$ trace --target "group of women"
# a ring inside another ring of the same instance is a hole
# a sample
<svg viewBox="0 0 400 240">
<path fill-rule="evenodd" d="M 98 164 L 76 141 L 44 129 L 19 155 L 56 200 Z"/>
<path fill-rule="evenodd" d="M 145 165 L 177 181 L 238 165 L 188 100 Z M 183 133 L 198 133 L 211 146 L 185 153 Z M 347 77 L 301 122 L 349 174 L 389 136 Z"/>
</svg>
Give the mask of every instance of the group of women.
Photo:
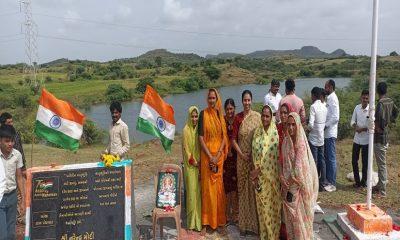
<svg viewBox="0 0 400 240">
<path fill-rule="evenodd" d="M 261 113 L 252 110 L 252 93 L 247 90 L 242 93 L 243 111 L 235 115 L 235 104 L 233 99 L 227 99 L 223 109 L 221 97 L 216 89 L 209 89 L 207 97 L 208 107 L 201 112 L 195 105 L 189 108 L 187 122 L 183 131 L 183 156 L 186 197 L 187 226 L 188 230 L 201 231 L 204 235 L 207 230 L 213 231 L 217 229 L 221 233 L 225 233 L 225 224 L 230 223 L 237 224 L 242 235 L 259 235 L 261 239 L 278 239 L 282 236 L 283 228 L 287 239 L 312 239 L 313 207 L 317 200 L 318 188 L 318 175 L 298 113 L 292 112 L 291 106 L 285 104 L 279 109 L 281 122 L 276 125 L 271 107 L 267 105 L 263 107 Z"/>
</svg>

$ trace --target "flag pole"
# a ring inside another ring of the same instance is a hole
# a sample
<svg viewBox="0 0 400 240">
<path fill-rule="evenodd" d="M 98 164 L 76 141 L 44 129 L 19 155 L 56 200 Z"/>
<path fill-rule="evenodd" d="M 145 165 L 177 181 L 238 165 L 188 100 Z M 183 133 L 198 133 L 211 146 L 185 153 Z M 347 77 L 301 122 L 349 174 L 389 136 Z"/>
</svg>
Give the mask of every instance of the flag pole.
<svg viewBox="0 0 400 240">
<path fill-rule="evenodd" d="M 376 78 L 376 73 L 377 51 L 377 44 L 378 24 L 378 20 L 379 0 L 373 0 L 373 8 L 372 31 L 371 54 L 370 76 L 369 83 L 369 135 L 368 158 L 367 190 L 367 208 L 371 210 L 372 192 L 372 175 L 373 169 L 374 137 L 374 133 L 375 125 L 374 127 L 375 115 L 375 100 Z"/>
<path fill-rule="evenodd" d="M 33 133 L 32 137 L 31 150 L 30 156 L 31 154 L 30 159 L 30 166 L 32 169 L 33 165 L 33 150 L 34 144 L 35 136 Z"/>
</svg>

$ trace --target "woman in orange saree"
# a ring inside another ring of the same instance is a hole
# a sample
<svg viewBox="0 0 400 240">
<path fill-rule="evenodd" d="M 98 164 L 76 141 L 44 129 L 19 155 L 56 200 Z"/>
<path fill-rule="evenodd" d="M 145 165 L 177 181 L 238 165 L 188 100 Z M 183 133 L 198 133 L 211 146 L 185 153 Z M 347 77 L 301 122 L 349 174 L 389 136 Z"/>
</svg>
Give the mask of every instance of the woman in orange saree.
<svg viewBox="0 0 400 240">
<path fill-rule="evenodd" d="M 223 182 L 223 164 L 228 152 L 228 142 L 225 121 L 223 114 L 221 99 L 216 89 L 210 89 L 208 92 L 208 107 L 200 113 L 199 124 L 199 139 L 201 146 L 201 180 L 202 212 L 202 225 L 207 226 L 214 230 L 219 228 L 220 232 L 224 233 L 224 227 L 226 223 L 226 217 L 225 213 L 226 207 L 226 199 Z M 205 227 L 203 230 L 203 234 L 205 234 Z"/>
</svg>

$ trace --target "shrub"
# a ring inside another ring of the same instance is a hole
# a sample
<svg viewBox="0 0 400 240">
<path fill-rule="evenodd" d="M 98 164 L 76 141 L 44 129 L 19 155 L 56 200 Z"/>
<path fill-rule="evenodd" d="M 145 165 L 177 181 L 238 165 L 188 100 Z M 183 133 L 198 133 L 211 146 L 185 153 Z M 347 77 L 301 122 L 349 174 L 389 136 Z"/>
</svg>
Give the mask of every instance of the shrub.
<svg viewBox="0 0 400 240">
<path fill-rule="evenodd" d="M 188 82 L 197 83 L 199 89 L 205 89 L 209 87 L 210 83 L 208 79 L 203 76 L 200 76 L 196 74 L 191 74 L 188 79 Z"/>
<path fill-rule="evenodd" d="M 221 70 L 220 70 L 214 66 L 211 65 L 207 65 L 203 68 L 203 72 L 208 76 L 211 81 L 215 81 L 216 80 L 220 77 L 221 73 Z"/>
<path fill-rule="evenodd" d="M 257 84 L 264 85 L 268 84 L 269 80 L 267 78 L 261 77 L 257 77 L 256 80 Z"/>
<path fill-rule="evenodd" d="M 140 79 L 135 89 L 136 92 L 140 94 L 144 94 L 144 93 L 146 89 L 146 85 L 149 85 L 153 87 L 154 89 L 155 85 L 154 80 L 151 78 L 147 78 L 149 77 Z"/>
<path fill-rule="evenodd" d="M 14 94 L 14 102 L 17 107 L 28 108 L 32 107 L 33 106 L 33 102 L 31 97 L 29 93 L 25 91 L 18 91 L 18 94 L 17 92 L 15 96 Z"/>
<path fill-rule="evenodd" d="M 174 79 L 169 82 L 169 86 L 174 89 L 178 88 L 183 89 L 185 84 L 185 83 L 184 79 L 176 78 Z"/>
<path fill-rule="evenodd" d="M 124 101 L 130 100 L 131 96 L 130 92 L 120 84 L 110 84 L 107 89 L 106 91 L 106 95 L 108 102 L 117 101 L 123 102 Z"/>
<path fill-rule="evenodd" d="M 45 78 L 45 82 L 48 83 L 53 81 L 54 80 L 50 77 L 52 76 L 46 76 Z"/>
<path fill-rule="evenodd" d="M 299 76 L 308 77 L 310 77 L 314 75 L 315 74 L 311 69 L 307 68 L 302 68 L 299 73 Z"/>
<path fill-rule="evenodd" d="M 183 87 L 185 91 L 190 92 L 192 92 L 198 90 L 200 88 L 199 85 L 198 79 L 195 77 L 191 77 L 187 79 L 184 82 L 184 87 Z"/>
<path fill-rule="evenodd" d="M 182 63 L 180 62 L 172 62 L 171 64 L 171 68 L 172 67 L 177 71 L 175 72 L 180 72 L 182 69 Z"/>
<path fill-rule="evenodd" d="M 105 132 L 97 127 L 95 123 L 94 122 L 90 120 L 86 120 L 86 121 L 83 127 L 83 132 L 82 136 L 81 141 L 83 144 L 91 145 L 92 144 L 100 143 L 103 141 L 105 134 Z"/>
</svg>

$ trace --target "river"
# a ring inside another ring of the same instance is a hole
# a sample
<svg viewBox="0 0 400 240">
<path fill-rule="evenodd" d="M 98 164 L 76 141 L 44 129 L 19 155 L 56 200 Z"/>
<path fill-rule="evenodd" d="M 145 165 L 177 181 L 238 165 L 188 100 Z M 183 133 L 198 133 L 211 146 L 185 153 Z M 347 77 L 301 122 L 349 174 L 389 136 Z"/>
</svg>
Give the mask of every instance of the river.
<svg viewBox="0 0 400 240">
<path fill-rule="evenodd" d="M 206 96 L 207 90 L 202 90 L 183 94 L 170 95 L 165 97 L 163 99 L 174 107 L 176 124 L 176 131 L 181 132 L 186 120 L 187 114 L 187 110 L 190 106 L 195 105 L 202 109 L 206 108 Z M 253 102 L 263 102 L 264 97 L 269 89 L 270 85 L 264 85 L 249 84 L 245 85 L 238 85 L 218 88 L 224 102 L 229 97 L 234 99 L 237 106 L 236 112 L 239 113 L 242 109 L 241 98 L 241 92 L 247 89 L 251 91 L 253 95 Z M 122 119 L 129 127 L 129 131 L 131 142 L 136 143 L 140 143 L 152 139 L 153 137 L 137 131 L 136 128 L 136 123 L 140 110 L 141 102 L 132 101 L 122 103 L 123 110 Z M 108 104 L 100 104 L 92 106 L 89 110 L 86 111 L 86 115 L 97 124 L 99 128 L 107 130 L 111 121 L 110 113 Z M 296 79 L 296 93 L 299 97 L 303 97 L 306 92 L 309 96 L 311 90 L 314 86 L 323 87 L 327 78 L 308 78 L 306 79 Z M 342 88 L 348 86 L 350 82 L 351 78 L 334 78 L 337 88 Z M 281 82 L 280 93 L 284 96 L 284 82 Z"/>
</svg>

